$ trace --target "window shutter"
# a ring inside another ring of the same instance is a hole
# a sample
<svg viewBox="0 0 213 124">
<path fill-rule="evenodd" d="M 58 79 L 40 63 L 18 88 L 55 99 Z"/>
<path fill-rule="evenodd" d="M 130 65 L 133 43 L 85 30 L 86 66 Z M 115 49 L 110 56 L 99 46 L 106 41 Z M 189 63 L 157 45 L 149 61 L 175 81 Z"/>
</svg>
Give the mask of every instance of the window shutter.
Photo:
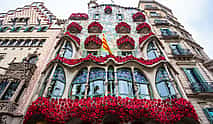
<svg viewBox="0 0 213 124">
<path fill-rule="evenodd" d="M 194 82 L 193 81 L 193 80 L 190 74 L 185 67 L 184 69 L 183 67 L 183 70 L 188 79 L 191 83 L 196 83 Z"/>
<path fill-rule="evenodd" d="M 200 81 L 202 83 L 206 82 L 205 78 L 204 78 L 198 69 L 199 68 L 193 68 L 193 70 Z"/>
</svg>

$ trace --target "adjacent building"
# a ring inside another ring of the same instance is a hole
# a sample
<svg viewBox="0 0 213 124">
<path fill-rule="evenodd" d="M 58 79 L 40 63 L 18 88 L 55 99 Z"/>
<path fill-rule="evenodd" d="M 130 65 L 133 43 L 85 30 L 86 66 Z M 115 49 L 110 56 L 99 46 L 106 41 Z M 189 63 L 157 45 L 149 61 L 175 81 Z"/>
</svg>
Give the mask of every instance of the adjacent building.
<svg viewBox="0 0 213 124">
<path fill-rule="evenodd" d="M 198 121 L 203 124 L 213 123 L 213 112 L 212 99 L 213 95 L 212 74 L 212 61 L 206 54 L 201 46 L 193 39 L 191 34 L 180 24 L 170 9 L 159 3 L 153 0 L 140 0 L 137 8 L 128 7 L 112 4 L 103 4 L 99 5 L 96 0 L 91 0 L 88 4 L 88 13 L 72 13 L 67 20 L 58 20 L 41 2 L 35 2 L 28 6 L 0 14 L 0 54 L 1 58 L 0 63 L 1 67 L 0 86 L 0 104 L 2 107 L 0 110 L 1 122 L 10 124 L 25 123 L 32 118 L 33 114 L 42 114 L 46 120 L 55 123 L 65 123 L 71 118 L 75 117 L 94 123 L 104 123 L 105 114 L 110 114 L 117 115 L 118 120 L 122 123 L 130 123 L 141 118 L 147 118 L 163 123 L 172 123 L 187 117 Z"/>
</svg>

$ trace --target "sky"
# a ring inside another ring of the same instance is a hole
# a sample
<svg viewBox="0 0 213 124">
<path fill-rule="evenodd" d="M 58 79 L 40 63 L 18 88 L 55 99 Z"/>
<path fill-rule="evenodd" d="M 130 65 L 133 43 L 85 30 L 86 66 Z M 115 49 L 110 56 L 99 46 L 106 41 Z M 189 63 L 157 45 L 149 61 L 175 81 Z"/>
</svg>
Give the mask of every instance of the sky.
<svg viewBox="0 0 213 124">
<path fill-rule="evenodd" d="M 212 4 L 213 6 L 213 0 L 155 0 L 157 1 L 171 9 L 172 9 L 173 13 L 178 19 L 179 22 L 184 26 L 187 31 L 191 33 L 196 42 L 202 46 L 209 57 L 213 59 L 213 9 Z M 57 18 L 67 19 L 71 13 L 76 12 L 83 12 L 87 13 L 87 9 L 89 0 L 36 0 L 36 2 L 44 2 L 44 4 L 53 14 L 57 16 Z M 1 0 L 0 9 L 0 13 L 4 13 L 10 10 L 12 10 L 25 5 L 29 5 L 33 2 L 35 2 L 35 0 Z M 128 7 L 137 7 L 138 5 L 139 0 L 113 0 L 115 4 L 117 4 Z M 97 2 L 100 4 L 105 4 L 112 3 L 111 0 L 98 0 Z"/>
</svg>

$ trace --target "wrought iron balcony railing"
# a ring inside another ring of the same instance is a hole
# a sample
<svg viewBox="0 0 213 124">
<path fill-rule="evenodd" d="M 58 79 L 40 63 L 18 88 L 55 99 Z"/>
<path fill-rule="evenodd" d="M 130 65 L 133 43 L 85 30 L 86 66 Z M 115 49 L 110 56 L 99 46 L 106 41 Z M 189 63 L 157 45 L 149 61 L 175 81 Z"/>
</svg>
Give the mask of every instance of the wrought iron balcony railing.
<svg viewBox="0 0 213 124">
<path fill-rule="evenodd" d="M 178 36 L 177 32 L 169 31 L 171 32 L 161 32 L 162 37 L 166 39 L 178 39 L 179 38 L 179 34 Z"/>
<path fill-rule="evenodd" d="M 200 93 L 213 93 L 213 82 L 198 82 L 200 83 L 197 82 L 195 83 L 191 83 L 191 87 L 193 91 L 193 92 Z"/>
<path fill-rule="evenodd" d="M 172 52 L 173 55 L 178 56 L 192 56 L 193 55 L 189 49 L 173 49 Z"/>
<path fill-rule="evenodd" d="M 169 25 L 169 22 L 166 20 L 154 20 L 155 25 Z"/>
</svg>

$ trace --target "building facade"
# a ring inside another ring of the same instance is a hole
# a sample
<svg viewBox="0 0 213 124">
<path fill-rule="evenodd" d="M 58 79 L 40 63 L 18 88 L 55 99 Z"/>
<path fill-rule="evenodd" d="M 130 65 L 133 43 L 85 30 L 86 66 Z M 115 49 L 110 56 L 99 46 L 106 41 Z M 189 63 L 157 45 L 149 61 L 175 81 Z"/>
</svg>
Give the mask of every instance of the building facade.
<svg viewBox="0 0 213 124">
<path fill-rule="evenodd" d="M 36 114 L 44 116 L 43 122 L 48 121 L 52 123 L 65 123 L 72 118 L 80 118 L 91 123 L 105 123 L 106 114 L 118 115 L 117 119 L 122 123 L 130 123 L 141 118 L 148 118 L 157 122 L 155 123 L 175 123 L 185 117 L 190 118 L 203 124 L 213 123 L 213 108 L 212 104 L 213 88 L 211 82 L 213 78 L 210 58 L 206 55 L 201 46 L 194 41 L 192 37 L 177 20 L 170 9 L 153 0 L 139 0 L 138 8 L 124 7 L 112 4 L 103 4 L 99 5 L 95 0 L 91 0 L 88 4 L 88 13 L 72 13 L 67 20 L 58 20 L 41 2 L 35 2 L 28 6 L 4 13 L 0 13 L 1 28 L 0 32 L 1 76 L 0 93 L 1 103 L 1 123 L 11 124 L 26 123 Z"/>
</svg>

